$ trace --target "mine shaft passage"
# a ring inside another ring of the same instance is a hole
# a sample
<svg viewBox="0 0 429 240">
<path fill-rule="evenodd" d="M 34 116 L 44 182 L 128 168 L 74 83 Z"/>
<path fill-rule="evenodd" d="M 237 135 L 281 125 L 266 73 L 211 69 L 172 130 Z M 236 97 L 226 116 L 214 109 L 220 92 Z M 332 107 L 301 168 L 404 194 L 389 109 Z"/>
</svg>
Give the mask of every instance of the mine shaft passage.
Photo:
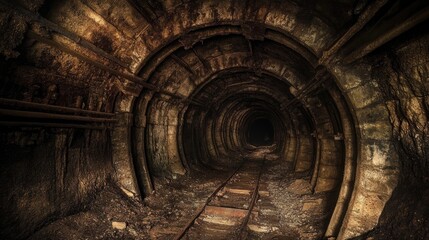
<svg viewBox="0 0 429 240">
<path fill-rule="evenodd" d="M 428 239 L 429 231 L 429 58 L 429 0 L 377 0 L 103 0 L 24 0 L 14 1 L 0 0 L 0 183 L 0 239 L 61 240 L 88 239 L 235 239 L 393 239 Z"/>
<path fill-rule="evenodd" d="M 250 123 L 247 129 L 246 134 L 246 138 L 248 143 L 255 146 L 268 146 L 273 144 L 274 142 L 274 128 L 272 123 L 269 119 L 265 118 L 261 118 L 255 120 Z"/>
</svg>

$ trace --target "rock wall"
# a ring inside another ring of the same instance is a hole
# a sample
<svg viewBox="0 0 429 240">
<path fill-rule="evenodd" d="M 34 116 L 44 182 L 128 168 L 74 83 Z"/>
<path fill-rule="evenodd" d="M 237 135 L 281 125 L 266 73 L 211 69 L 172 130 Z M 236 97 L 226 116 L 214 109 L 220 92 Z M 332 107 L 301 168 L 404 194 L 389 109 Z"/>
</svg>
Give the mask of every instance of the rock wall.
<svg viewBox="0 0 429 240">
<path fill-rule="evenodd" d="M 22 239 L 44 224 L 53 220 L 84 208 L 84 203 L 88 201 L 93 197 L 97 190 L 103 187 L 111 176 L 113 170 L 111 156 L 110 132 L 101 130 L 76 130 L 31 128 L 19 130 L 8 128 L 0 128 L 0 143 L 2 147 L 0 151 L 2 158 L 0 165 L 0 180 L 2 184 L 2 193 L 0 197 L 0 235 L 2 239 Z"/>
<path fill-rule="evenodd" d="M 399 236 L 403 239 L 427 239 L 429 235 L 429 179 L 429 162 L 428 158 L 429 150 L 429 63 L 429 35 L 417 29 L 407 35 L 407 40 L 399 39 L 382 49 L 372 57 L 375 67 L 372 74 L 379 84 L 379 88 L 381 92 L 389 111 L 389 120 L 393 129 L 393 139 L 399 155 L 399 161 L 401 168 L 401 172 L 398 186 L 394 191 L 391 198 L 386 204 L 376 229 L 363 237 L 371 236 L 380 239 L 391 239 L 392 235 Z"/>
<path fill-rule="evenodd" d="M 0 180 L 2 184 L 0 198 L 0 239 L 22 239 L 50 221 L 83 209 L 85 205 L 106 183 L 113 175 L 111 133 L 109 129 L 80 129 L 25 126 L 9 126 L 22 120 L 33 122 L 40 121 L 48 124 L 74 124 L 70 121 L 22 117 L 2 116 L 0 130 Z M 51 46 L 26 38 L 28 32 L 37 32 L 45 36 L 55 35 L 37 24 L 29 22 L 27 17 L 38 12 L 43 12 L 43 1 L 29 1 L 24 0 L 13 2 L 28 14 L 19 14 L 0 4 L 0 29 L 2 33 L 0 39 L 0 98 L 18 100 L 32 103 L 94 111 L 112 111 L 116 88 L 111 84 L 107 84 L 109 76 L 82 64 L 79 60 Z M 8 108 L 12 110 L 41 111 L 40 109 L 20 109 Z"/>
</svg>

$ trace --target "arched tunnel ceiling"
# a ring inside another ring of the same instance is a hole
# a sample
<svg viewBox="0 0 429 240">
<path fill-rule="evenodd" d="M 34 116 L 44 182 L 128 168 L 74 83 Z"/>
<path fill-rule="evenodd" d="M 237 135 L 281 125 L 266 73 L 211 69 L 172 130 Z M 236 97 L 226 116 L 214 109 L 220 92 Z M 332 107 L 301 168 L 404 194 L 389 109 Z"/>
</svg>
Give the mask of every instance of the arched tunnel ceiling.
<svg viewBox="0 0 429 240">
<path fill-rule="evenodd" d="M 111 173 L 121 187 L 137 199 L 150 195 L 154 189 L 153 177 L 183 175 L 201 167 L 227 169 L 236 166 L 255 152 L 244 133 L 254 119 L 266 118 L 272 122 L 275 132 L 271 154 L 291 165 L 294 172 L 308 172 L 312 191 L 316 193 L 330 192 L 336 201 L 323 230 L 325 237 L 337 236 L 339 240 L 358 236 L 376 227 L 384 207 L 405 173 L 416 171 L 415 178 L 422 180 L 427 176 L 425 138 L 427 131 L 427 29 L 428 7 L 424 0 L 414 2 L 381 0 L 377 1 L 354 0 L 256 1 L 223 0 L 217 1 L 172 0 L 70 1 L 34 1 L 20 0 L 15 3 L 0 1 L 3 36 L 0 51 L 4 58 L 0 67 L 4 78 L 0 86 L 1 124 L 22 131 L 22 127 L 65 129 L 82 129 L 104 131 L 93 138 L 102 139 L 99 145 L 88 147 L 88 138 L 82 148 L 89 149 L 85 159 L 101 159 L 100 151 L 111 156 L 111 165 L 91 171 L 102 180 Z M 76 143 L 92 135 L 57 132 L 49 133 L 55 135 L 54 146 L 81 146 Z M 88 189 L 97 188 L 102 183 L 89 181 Z M 405 53 L 409 49 L 414 54 L 420 49 L 422 58 Z M 56 172 L 55 178 L 67 178 Z M 65 167 L 57 162 L 56 169 Z M 66 155 L 56 154 L 57 160 Z"/>
</svg>

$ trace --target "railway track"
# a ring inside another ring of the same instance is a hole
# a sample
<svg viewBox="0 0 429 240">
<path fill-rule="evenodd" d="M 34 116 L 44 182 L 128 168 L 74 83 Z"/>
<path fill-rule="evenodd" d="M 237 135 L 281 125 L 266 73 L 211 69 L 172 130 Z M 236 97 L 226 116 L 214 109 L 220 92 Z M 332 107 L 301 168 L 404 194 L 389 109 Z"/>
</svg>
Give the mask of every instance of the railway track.
<svg viewBox="0 0 429 240">
<path fill-rule="evenodd" d="M 174 240 L 215 239 L 246 239 L 246 228 L 252 213 L 252 210 L 258 198 L 260 181 L 264 162 L 263 160 L 247 160 L 223 182 L 210 196 L 205 203 L 190 220 L 188 224 L 175 236 Z"/>
</svg>

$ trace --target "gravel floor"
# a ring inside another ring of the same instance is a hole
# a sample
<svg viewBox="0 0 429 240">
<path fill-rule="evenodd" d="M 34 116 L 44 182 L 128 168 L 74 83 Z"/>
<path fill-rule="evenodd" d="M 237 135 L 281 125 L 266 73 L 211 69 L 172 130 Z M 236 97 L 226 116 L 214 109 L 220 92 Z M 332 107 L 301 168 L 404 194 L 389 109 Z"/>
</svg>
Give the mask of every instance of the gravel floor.
<svg viewBox="0 0 429 240">
<path fill-rule="evenodd" d="M 189 220 L 214 190 L 230 173 L 217 171 L 206 171 L 204 172 L 196 172 L 190 175 L 172 179 L 159 178 L 155 179 L 156 192 L 142 203 L 128 199 L 114 184 L 108 184 L 104 190 L 100 191 L 92 202 L 86 206 L 81 207 L 85 210 L 49 223 L 28 239 L 74 240 L 79 239 L 171 239 Z M 308 173 L 297 174 L 290 170 L 290 166 L 269 155 L 264 151 L 258 154 L 252 154 L 253 158 L 266 156 L 267 160 L 261 179 L 264 189 L 269 192 L 269 196 L 260 199 L 258 205 L 269 204 L 277 216 L 277 222 L 270 222 L 276 229 L 274 234 L 249 235 L 249 238 L 262 239 L 317 239 L 321 238 L 328 223 L 334 200 L 333 193 L 327 193 L 311 194 L 310 190 Z M 117 222 L 119 228 L 126 227 L 123 229 L 116 229 L 112 227 L 112 222 Z"/>
<path fill-rule="evenodd" d="M 266 172 L 262 176 L 261 181 L 267 183 L 270 196 L 271 203 L 276 207 L 281 218 L 280 222 L 281 230 L 285 236 L 291 236 L 295 239 L 321 239 L 329 221 L 330 214 L 333 210 L 334 193 L 323 193 L 311 194 L 310 177 L 305 173 L 295 173 L 290 170 L 290 165 L 284 164 L 268 163 Z"/>
<path fill-rule="evenodd" d="M 174 234 L 189 221 L 189 217 L 193 215 L 197 208 L 200 207 L 221 181 L 225 179 L 229 173 L 225 172 L 210 172 L 205 174 L 197 173 L 187 176 L 183 176 L 174 180 L 166 179 L 155 179 L 156 192 L 151 196 L 146 198 L 143 204 L 139 202 L 131 200 L 122 194 L 120 190 L 113 184 L 109 184 L 101 191 L 97 195 L 94 201 L 86 206 L 82 206 L 83 211 L 77 213 L 60 219 L 48 224 L 34 234 L 29 239 L 33 240 L 40 239 L 62 240 L 91 239 L 171 239 Z M 126 228 L 121 230 L 112 228 L 112 222 L 126 223 Z"/>
</svg>

